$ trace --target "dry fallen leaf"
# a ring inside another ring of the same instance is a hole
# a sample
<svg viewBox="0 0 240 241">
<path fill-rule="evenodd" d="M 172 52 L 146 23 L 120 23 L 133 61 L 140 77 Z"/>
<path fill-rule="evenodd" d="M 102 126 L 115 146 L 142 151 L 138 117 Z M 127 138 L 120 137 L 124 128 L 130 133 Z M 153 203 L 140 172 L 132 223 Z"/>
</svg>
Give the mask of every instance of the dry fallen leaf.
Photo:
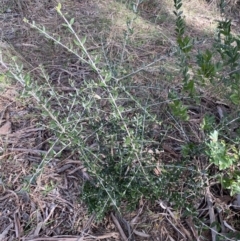
<svg viewBox="0 0 240 241">
<path fill-rule="evenodd" d="M 135 228 L 133 232 L 137 235 L 144 238 L 147 238 L 152 237 L 150 235 L 143 232 L 137 231 Z"/>
<path fill-rule="evenodd" d="M 17 97 L 19 94 L 17 90 L 13 88 L 10 89 L 9 88 L 6 92 L 5 90 L 4 97 L 11 99 L 13 102 L 13 99 Z"/>
<path fill-rule="evenodd" d="M 9 121 L 7 121 L 4 125 L 0 127 L 0 135 L 6 135 L 11 133 L 11 122 Z"/>
</svg>

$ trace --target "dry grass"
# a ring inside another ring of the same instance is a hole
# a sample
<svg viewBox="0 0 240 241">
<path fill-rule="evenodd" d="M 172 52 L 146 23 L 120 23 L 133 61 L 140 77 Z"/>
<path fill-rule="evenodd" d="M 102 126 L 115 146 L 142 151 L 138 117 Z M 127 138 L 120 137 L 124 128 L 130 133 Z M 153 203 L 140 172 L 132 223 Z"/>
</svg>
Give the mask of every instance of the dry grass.
<svg viewBox="0 0 240 241">
<path fill-rule="evenodd" d="M 50 160 L 44 158 L 50 147 L 49 142 L 54 137 L 54 133 L 50 133 L 47 127 L 47 120 L 41 117 L 33 99 L 24 100 L 19 97 L 22 91 L 21 86 L 8 83 L 4 84 L 7 77 L 1 77 L 0 111 L 1 115 L 0 124 L 0 154 L 0 236 L 0 240 L 43 240 L 47 241 L 104 240 L 120 240 L 123 236 L 120 232 L 126 232 L 131 223 L 135 223 L 135 240 L 190 240 L 199 236 L 191 219 L 182 221 L 180 212 L 176 213 L 166 204 L 160 201 L 152 206 L 144 202 L 140 203 L 139 209 L 131 213 L 126 213 L 121 217 L 107 216 L 101 223 L 97 223 L 93 216 L 89 216 L 86 207 L 79 199 L 83 178 L 84 168 L 78 155 L 70 150 L 66 150 L 60 158 L 56 157 Z M 161 103 L 152 107 L 152 111 L 160 115 L 166 115 L 165 122 L 173 128 L 166 133 L 164 129 L 164 122 L 162 127 L 155 124 L 152 128 L 152 135 L 164 131 L 166 138 L 156 158 L 170 164 L 182 157 L 177 148 L 187 140 L 200 142 L 204 138 L 199 130 L 200 122 L 203 115 L 209 111 L 216 116 L 215 101 L 203 95 L 202 102 L 199 107 L 189 107 L 191 117 L 188 123 L 178 126 L 174 119 L 167 115 L 164 111 L 169 89 L 177 89 L 179 80 L 176 76 L 170 82 L 165 76 L 178 71 L 172 54 L 174 47 L 174 17 L 172 13 L 173 7 L 168 1 L 154 1 L 155 5 L 149 1 L 145 1 L 140 7 L 141 15 L 133 24 L 134 32 L 125 46 L 123 36 L 127 29 L 126 19 L 133 19 L 134 15 L 131 11 L 118 1 L 89 1 L 61 1 L 67 18 L 75 18 L 74 28 L 79 35 L 88 37 L 87 48 L 92 53 L 104 52 L 113 64 L 112 68 L 119 71 L 118 66 L 122 65 L 123 74 L 126 69 L 135 70 L 161 56 L 166 56 L 166 60 L 156 64 L 144 71 L 137 74 L 133 77 L 133 85 L 144 87 L 132 89 L 136 96 L 148 96 L 152 103 Z M 81 85 L 81 79 L 92 79 L 95 75 L 89 66 L 80 63 L 78 59 L 37 33 L 22 21 L 23 17 L 44 26 L 54 34 L 61 33 L 63 43 L 68 43 L 71 36 L 61 25 L 62 21 L 55 11 L 56 1 L 9 1 L 1 0 L 0 19 L 2 39 L 8 46 L 1 55 L 5 58 L 15 54 L 33 75 L 38 82 L 43 81 L 39 65 L 43 65 L 55 87 L 67 92 L 71 88 L 68 83 L 69 77 Z M 218 16 L 207 3 L 200 1 L 189 1 L 184 10 L 190 35 L 201 38 L 206 34 L 210 42 L 200 44 L 204 50 L 211 41 L 212 35 Z M 193 162 L 203 170 L 208 166 L 208 162 L 202 156 L 194 157 Z M 43 160 L 46 164 L 39 174 L 35 177 L 36 169 Z M 220 205 L 225 205 L 224 201 L 219 200 Z M 203 195 L 198 200 L 200 205 Z M 102 60 L 103 67 L 107 64 Z M 204 236 L 209 237 L 207 231 Z M 183 181 L 180 186 L 185 186 Z M 228 220 L 233 223 L 233 218 Z M 32 184 L 28 184 L 31 178 Z"/>
</svg>

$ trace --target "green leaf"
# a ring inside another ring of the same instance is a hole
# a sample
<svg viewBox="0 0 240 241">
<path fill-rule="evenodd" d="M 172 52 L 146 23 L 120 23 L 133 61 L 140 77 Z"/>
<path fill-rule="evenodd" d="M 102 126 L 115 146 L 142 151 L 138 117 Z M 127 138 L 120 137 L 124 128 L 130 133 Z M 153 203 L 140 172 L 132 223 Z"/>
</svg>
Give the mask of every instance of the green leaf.
<svg viewBox="0 0 240 241">
<path fill-rule="evenodd" d="M 73 39 L 74 43 L 78 46 L 82 46 L 81 45 L 76 39 Z"/>
<path fill-rule="evenodd" d="M 82 38 L 81 41 L 82 45 L 84 45 L 86 41 L 87 37 L 88 36 L 86 36 Z"/>
<path fill-rule="evenodd" d="M 230 98 L 232 102 L 236 105 L 239 105 L 240 103 L 240 97 L 238 93 L 233 93 L 235 94 L 230 95 Z"/>
<path fill-rule="evenodd" d="M 26 86 L 30 86 L 31 85 L 30 80 L 31 82 L 31 78 L 29 73 L 27 73 L 24 77 L 24 79 Z"/>
<path fill-rule="evenodd" d="M 63 23 L 62 25 L 65 27 L 69 28 L 69 26 L 67 24 Z"/>
<path fill-rule="evenodd" d="M 216 143 L 218 140 L 218 131 L 217 130 L 213 130 L 215 131 L 211 133 L 210 136 L 211 141 Z"/>
<path fill-rule="evenodd" d="M 61 6 L 62 8 L 61 3 L 58 3 L 58 6 L 56 8 L 57 12 L 60 12 L 61 10 Z"/>
<path fill-rule="evenodd" d="M 105 82 L 107 82 L 111 80 L 112 76 L 111 72 L 107 72 L 105 75 Z"/>
<path fill-rule="evenodd" d="M 195 90 L 194 85 L 195 84 L 194 80 L 190 80 L 190 81 L 184 84 L 184 90 L 190 92 L 188 93 L 193 94 Z"/>
<path fill-rule="evenodd" d="M 70 25 L 72 26 L 74 22 L 74 18 L 73 17 L 70 21 Z"/>
</svg>

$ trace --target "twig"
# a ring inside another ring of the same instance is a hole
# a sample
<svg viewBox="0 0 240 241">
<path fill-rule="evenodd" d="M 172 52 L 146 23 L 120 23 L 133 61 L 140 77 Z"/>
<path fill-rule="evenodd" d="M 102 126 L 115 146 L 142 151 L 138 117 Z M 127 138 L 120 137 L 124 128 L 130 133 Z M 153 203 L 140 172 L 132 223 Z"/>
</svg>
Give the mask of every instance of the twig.
<svg viewBox="0 0 240 241">
<path fill-rule="evenodd" d="M 18 240 L 21 235 L 21 230 L 22 232 L 19 218 L 19 210 L 17 209 L 14 213 L 14 217 L 15 231 L 16 238 L 17 238 Z"/>
<path fill-rule="evenodd" d="M 167 218 L 167 215 L 166 218 L 168 221 L 173 227 L 176 231 L 180 233 L 183 238 L 186 239 L 186 237 L 176 226 L 176 224 L 175 226 L 171 220 Z"/>
<path fill-rule="evenodd" d="M 136 70 L 131 73 L 120 78 L 115 79 L 118 81 L 120 81 L 124 79 L 132 76 L 143 70 L 144 70 L 149 67 L 162 60 L 166 59 L 166 56 L 163 56 L 158 59 L 150 63 L 149 64 L 142 67 Z"/>
<path fill-rule="evenodd" d="M 64 236 L 46 237 L 30 238 L 25 238 L 24 241 L 79 241 L 83 240 L 85 241 L 90 240 L 88 241 L 96 240 L 100 240 L 104 239 L 105 240 L 109 238 L 113 238 L 117 240 L 119 240 L 118 237 L 118 233 L 112 232 L 113 233 L 108 233 L 100 236 L 96 236 L 90 235 L 87 236 L 82 239 L 78 239 L 83 237 L 79 236 L 67 236 L 69 235 Z"/>
<path fill-rule="evenodd" d="M 210 223 L 212 227 L 211 230 L 212 237 L 212 241 L 216 241 L 216 235 L 217 231 L 216 229 L 216 225 L 212 226 L 212 224 L 214 224 L 216 220 L 215 217 L 213 208 L 213 204 L 212 199 L 209 188 L 207 188 L 206 193 L 206 199 L 209 211 Z"/>
<path fill-rule="evenodd" d="M 112 212 L 111 215 L 112 219 L 120 234 L 124 241 L 128 241 L 128 239 L 125 234 L 119 223 L 117 219 L 113 214 Z"/>
<path fill-rule="evenodd" d="M 89 218 L 86 224 L 84 225 L 82 233 L 84 233 L 84 234 L 88 233 L 90 228 L 92 224 L 95 219 L 96 215 L 94 214 L 92 214 Z"/>
<path fill-rule="evenodd" d="M 7 148 L 7 150 L 12 151 L 17 151 L 29 153 L 36 154 L 46 154 L 47 152 L 48 151 L 38 150 L 23 148 Z"/>
<path fill-rule="evenodd" d="M 229 75 L 233 74 L 237 72 L 240 72 L 240 68 L 229 72 L 229 73 L 226 74 Z"/>
<path fill-rule="evenodd" d="M 187 225 L 189 226 L 193 234 L 197 241 L 200 241 L 200 239 L 194 226 L 192 219 L 192 217 L 188 217 L 186 220 Z"/>
<path fill-rule="evenodd" d="M 13 226 L 13 223 L 11 222 L 0 235 L 0 240 L 4 240 L 6 237 L 9 231 Z"/>
</svg>

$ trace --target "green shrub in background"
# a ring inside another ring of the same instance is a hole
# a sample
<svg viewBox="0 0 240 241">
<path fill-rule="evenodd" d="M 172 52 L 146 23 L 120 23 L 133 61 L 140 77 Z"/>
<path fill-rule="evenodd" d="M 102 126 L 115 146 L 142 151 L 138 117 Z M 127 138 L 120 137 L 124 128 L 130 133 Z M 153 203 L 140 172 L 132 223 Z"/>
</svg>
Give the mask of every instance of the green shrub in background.
<svg viewBox="0 0 240 241">
<path fill-rule="evenodd" d="M 176 29 L 177 41 L 179 49 L 178 54 L 180 62 L 181 71 L 183 78 L 183 89 L 181 93 L 182 97 L 192 96 L 193 100 L 197 94 L 197 86 L 216 86 L 215 90 L 217 95 L 227 101 L 231 101 L 234 106 L 234 112 L 238 116 L 229 120 L 230 116 L 220 116 L 221 120 L 221 125 L 217 124 L 213 116 L 206 115 L 201 126 L 208 136 L 209 140 L 206 139 L 205 146 L 205 150 L 206 154 L 209 158 L 210 162 L 218 166 L 220 171 L 225 170 L 225 172 L 219 174 L 221 183 L 225 188 L 230 189 L 232 195 L 240 193 L 239 159 L 240 150 L 239 147 L 239 138 L 236 139 L 231 136 L 226 136 L 226 130 L 229 129 L 228 124 L 234 122 L 239 122 L 240 116 L 239 108 L 240 100 L 240 36 L 234 36 L 231 32 L 231 20 L 225 19 L 218 22 L 217 32 L 217 36 L 211 49 L 208 49 L 203 52 L 199 51 L 196 57 L 197 67 L 190 67 L 189 60 L 193 58 L 191 51 L 193 46 L 194 40 L 185 35 L 185 23 L 182 16 L 183 12 L 180 11 L 182 4 L 182 0 L 174 0 L 176 20 Z M 174 115 L 183 119 L 187 120 L 187 109 L 178 102 L 173 101 L 170 106 Z M 220 6 L 221 13 L 224 14 L 225 2 L 222 0 Z M 190 68 L 193 75 L 189 76 Z M 222 133 L 222 139 L 218 138 Z M 219 126 L 219 130 L 215 129 Z M 226 137 L 229 143 L 226 142 Z M 232 133 L 234 130 L 230 130 Z"/>
</svg>

